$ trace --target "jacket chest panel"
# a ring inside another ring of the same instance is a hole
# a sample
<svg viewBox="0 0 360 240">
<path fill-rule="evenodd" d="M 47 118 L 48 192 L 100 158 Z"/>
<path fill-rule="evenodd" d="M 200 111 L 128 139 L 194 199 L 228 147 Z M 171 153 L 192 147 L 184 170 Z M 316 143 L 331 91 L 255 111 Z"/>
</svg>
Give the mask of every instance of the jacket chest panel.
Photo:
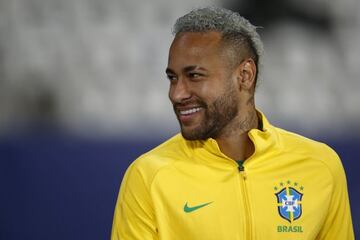
<svg viewBox="0 0 360 240">
<path fill-rule="evenodd" d="M 165 182 L 157 182 L 153 190 L 153 194 L 156 212 L 159 216 L 159 231 L 161 235 L 162 228 L 166 232 L 171 228 L 171 232 L 164 233 L 164 239 L 174 239 L 174 235 L 183 237 L 181 239 L 242 239 L 245 225 L 244 216 L 243 202 L 240 194 L 238 181 L 233 176 L 226 174 L 218 179 L 198 179 L 190 180 L 179 174 L 172 173 L 171 176 L 163 176 L 168 180 Z M 227 236 L 231 233 L 231 237 Z M 239 233 L 237 237 L 235 233 Z"/>
<path fill-rule="evenodd" d="M 314 239 L 322 225 L 323 217 L 327 210 L 331 188 L 326 171 L 321 170 L 316 167 L 306 171 L 299 171 L 295 163 L 294 168 L 282 168 L 272 171 L 265 169 L 247 169 L 245 175 L 236 170 L 232 171 L 218 170 L 200 166 L 196 171 L 189 172 L 172 170 L 162 172 L 157 178 L 152 187 L 152 194 L 159 226 L 159 231 L 165 239 L 178 239 L 173 236 L 179 236 L 179 239 Z"/>
</svg>

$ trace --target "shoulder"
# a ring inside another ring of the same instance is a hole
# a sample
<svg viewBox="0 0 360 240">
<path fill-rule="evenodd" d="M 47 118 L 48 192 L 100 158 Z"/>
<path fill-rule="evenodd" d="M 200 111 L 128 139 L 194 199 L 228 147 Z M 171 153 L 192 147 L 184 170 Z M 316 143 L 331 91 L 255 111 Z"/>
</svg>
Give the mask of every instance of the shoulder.
<svg viewBox="0 0 360 240">
<path fill-rule="evenodd" d="M 303 155 L 314 161 L 316 161 L 324 165 L 330 171 L 332 175 L 336 175 L 343 171 L 343 167 L 340 159 L 337 153 L 330 147 L 327 144 L 317 141 L 311 139 L 295 133 L 278 128 L 275 128 L 278 134 L 283 150 L 297 154 Z"/>
<path fill-rule="evenodd" d="M 137 158 L 130 166 L 127 171 L 127 175 L 137 175 L 142 177 L 145 183 L 150 184 L 158 172 L 165 168 L 170 166 L 182 156 L 187 155 L 187 145 L 181 134 L 177 134 L 153 149 Z"/>
<path fill-rule="evenodd" d="M 165 165 L 170 164 L 177 159 L 178 155 L 182 155 L 186 154 L 187 150 L 186 140 L 180 135 L 182 134 L 177 134 L 153 149 L 142 155 L 137 159 L 133 162 L 139 167 L 160 168 Z"/>
</svg>

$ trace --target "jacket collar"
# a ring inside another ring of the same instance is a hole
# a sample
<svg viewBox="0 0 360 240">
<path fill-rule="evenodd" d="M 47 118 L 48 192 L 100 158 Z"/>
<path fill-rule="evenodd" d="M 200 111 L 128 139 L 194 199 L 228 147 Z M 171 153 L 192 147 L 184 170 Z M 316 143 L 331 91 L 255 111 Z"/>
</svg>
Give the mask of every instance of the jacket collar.
<svg viewBox="0 0 360 240">
<path fill-rule="evenodd" d="M 258 115 L 260 120 L 261 120 L 260 129 L 251 129 L 248 133 L 249 137 L 254 144 L 255 150 L 252 156 L 245 160 L 245 162 L 254 161 L 259 158 L 266 154 L 269 150 L 273 150 L 277 147 L 278 139 L 276 131 L 274 127 L 268 121 L 263 113 L 257 110 Z M 226 163 L 230 166 L 237 166 L 235 160 L 228 157 L 222 153 L 216 140 L 210 138 L 206 140 L 186 141 L 187 146 L 189 147 L 191 152 L 196 156 L 196 160 L 204 161 L 211 165 L 219 163 L 216 162 Z"/>
</svg>

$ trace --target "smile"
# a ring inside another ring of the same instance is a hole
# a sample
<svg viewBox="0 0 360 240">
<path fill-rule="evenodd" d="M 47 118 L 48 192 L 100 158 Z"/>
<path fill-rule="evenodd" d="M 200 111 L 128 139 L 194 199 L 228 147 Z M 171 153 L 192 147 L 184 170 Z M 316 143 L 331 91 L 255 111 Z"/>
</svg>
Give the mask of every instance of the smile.
<svg viewBox="0 0 360 240">
<path fill-rule="evenodd" d="M 187 110 L 183 110 L 179 111 L 180 113 L 180 115 L 188 115 L 194 113 L 195 113 L 201 110 L 201 108 L 199 107 L 195 108 L 192 108 Z"/>
</svg>

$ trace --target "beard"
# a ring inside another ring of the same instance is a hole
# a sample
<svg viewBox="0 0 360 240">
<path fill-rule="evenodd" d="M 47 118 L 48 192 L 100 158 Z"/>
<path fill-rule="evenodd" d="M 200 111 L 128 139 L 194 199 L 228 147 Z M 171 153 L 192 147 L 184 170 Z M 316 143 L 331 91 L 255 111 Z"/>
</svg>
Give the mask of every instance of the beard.
<svg viewBox="0 0 360 240">
<path fill-rule="evenodd" d="M 214 100 L 212 103 L 208 104 L 200 99 L 196 100 L 196 104 L 203 107 L 205 111 L 199 126 L 192 129 L 186 129 L 182 124 L 178 118 L 180 124 L 182 136 L 188 140 L 205 140 L 209 138 L 216 138 L 221 135 L 225 127 L 237 116 L 238 112 L 238 101 L 237 94 L 233 87 L 234 86 L 229 86 L 224 92 L 224 93 Z"/>
</svg>

